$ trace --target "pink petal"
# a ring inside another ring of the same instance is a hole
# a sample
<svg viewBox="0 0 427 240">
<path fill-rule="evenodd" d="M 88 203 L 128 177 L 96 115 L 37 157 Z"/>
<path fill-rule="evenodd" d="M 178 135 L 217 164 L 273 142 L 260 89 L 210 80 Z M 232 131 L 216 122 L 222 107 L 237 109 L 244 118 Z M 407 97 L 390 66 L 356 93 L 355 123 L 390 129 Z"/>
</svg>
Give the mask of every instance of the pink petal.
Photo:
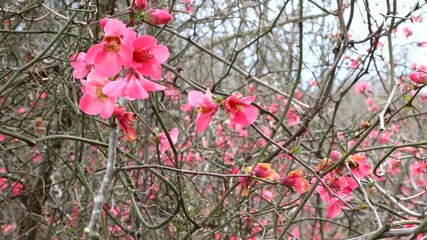
<svg viewBox="0 0 427 240">
<path fill-rule="evenodd" d="M 81 98 L 79 104 L 81 110 L 85 113 L 89 115 L 95 115 L 101 113 L 104 109 L 104 101 L 96 97 L 94 97 L 88 94 L 84 94 Z"/>
<path fill-rule="evenodd" d="M 70 65 L 74 68 L 80 68 L 86 65 L 84 62 L 86 54 L 87 53 L 81 52 L 79 53 L 74 53 L 70 58 Z"/>
<path fill-rule="evenodd" d="M 331 219 L 334 218 L 340 214 L 341 210 L 341 202 L 335 198 L 333 199 L 332 199 L 328 206 L 327 211 L 327 218 Z"/>
<path fill-rule="evenodd" d="M 315 190 L 319 193 L 320 196 L 323 201 L 328 202 L 330 201 L 330 196 L 327 190 L 322 186 L 317 186 Z"/>
<path fill-rule="evenodd" d="M 125 40 L 130 46 L 135 41 L 137 37 L 137 33 L 133 30 L 129 28 L 128 27 L 122 37 L 124 41 Z"/>
<path fill-rule="evenodd" d="M 196 117 L 196 121 L 195 123 L 198 134 L 200 134 L 207 129 L 212 119 L 212 115 L 204 114 L 200 114 Z"/>
<path fill-rule="evenodd" d="M 349 186 L 352 190 L 357 188 L 358 187 L 358 183 L 357 182 L 354 178 L 350 177 L 348 177 L 347 180 Z"/>
<path fill-rule="evenodd" d="M 103 88 L 102 91 L 105 95 L 112 97 L 123 97 L 125 94 L 126 83 L 120 78 L 113 81 L 108 82 Z"/>
<path fill-rule="evenodd" d="M 234 117 L 235 117 L 234 121 L 243 127 L 245 127 L 251 125 L 257 119 L 258 111 L 256 107 L 252 106 L 247 106 L 243 108 L 241 112 L 235 112 Z"/>
<path fill-rule="evenodd" d="M 157 45 L 157 39 L 153 37 L 148 35 L 144 35 L 137 38 L 132 44 L 135 49 L 148 49 Z"/>
<path fill-rule="evenodd" d="M 77 79 L 81 79 L 87 76 L 87 75 L 90 70 L 91 69 L 83 68 L 77 68 L 75 69 L 74 69 L 73 73 L 73 77 Z"/>
<path fill-rule="evenodd" d="M 160 80 L 162 77 L 162 68 L 160 64 L 152 64 L 151 67 L 152 70 L 151 71 L 148 75 L 154 80 Z"/>
<path fill-rule="evenodd" d="M 170 54 L 169 51 L 167 47 L 162 45 L 157 45 L 159 46 L 156 46 L 151 49 L 152 51 L 152 53 L 157 61 L 158 64 L 163 63 L 168 59 Z"/>
<path fill-rule="evenodd" d="M 170 134 L 169 132 L 172 142 L 173 143 L 175 144 L 177 142 L 179 131 L 177 128 L 173 128 L 170 132 Z"/>
<path fill-rule="evenodd" d="M 114 53 L 107 53 L 103 51 L 96 56 L 94 65 L 96 70 L 105 76 L 110 77 L 112 77 L 116 75 L 121 71 L 122 67 L 122 62 L 121 58 L 118 54 Z"/>
<path fill-rule="evenodd" d="M 125 95 L 131 98 L 136 99 L 145 99 L 149 97 L 149 95 L 147 91 L 143 88 L 138 80 L 133 79 L 129 81 L 125 90 Z"/>
<path fill-rule="evenodd" d="M 127 66 L 132 62 L 133 58 L 133 51 L 129 44 L 121 44 L 120 47 L 120 51 L 117 53 L 120 55 L 121 65 L 123 65 Z"/>
<path fill-rule="evenodd" d="M 166 87 L 158 84 L 149 80 L 142 78 L 139 80 L 143 88 L 147 91 L 162 91 L 166 89 Z"/>
<path fill-rule="evenodd" d="M 100 114 L 101 117 L 105 119 L 110 118 L 112 115 L 114 111 L 116 100 L 113 101 L 112 99 L 107 99 L 104 103 L 104 109 Z"/>
<path fill-rule="evenodd" d="M 200 92 L 196 91 L 190 91 L 188 95 L 188 102 L 191 106 L 196 107 L 200 107 L 206 104 L 204 104 L 205 95 Z"/>
<path fill-rule="evenodd" d="M 244 103 L 244 104 L 248 104 L 248 105 L 252 103 L 256 98 L 256 97 L 254 94 L 253 96 L 249 96 L 241 98 L 240 101 Z"/>
<path fill-rule="evenodd" d="M 105 23 L 104 30 L 105 36 L 116 36 L 118 37 L 122 35 L 126 30 L 126 25 L 122 22 L 120 20 L 114 19 L 110 19 L 109 21 Z"/>
<path fill-rule="evenodd" d="M 95 59 L 98 54 L 104 51 L 103 48 L 104 48 L 104 44 L 96 44 L 89 48 L 89 49 L 86 55 L 85 60 L 88 63 L 93 64 L 95 63 Z"/>
</svg>

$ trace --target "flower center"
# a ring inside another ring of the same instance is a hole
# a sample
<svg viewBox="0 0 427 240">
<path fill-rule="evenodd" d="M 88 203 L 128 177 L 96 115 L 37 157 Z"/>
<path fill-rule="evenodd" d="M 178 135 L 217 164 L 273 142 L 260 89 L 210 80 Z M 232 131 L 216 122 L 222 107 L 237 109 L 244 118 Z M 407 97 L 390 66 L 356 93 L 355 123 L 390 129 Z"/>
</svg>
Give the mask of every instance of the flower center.
<svg viewBox="0 0 427 240">
<path fill-rule="evenodd" d="M 119 51 L 120 51 L 120 38 L 118 37 L 107 37 L 105 38 L 106 42 L 104 46 L 104 51 L 108 53 L 115 53 Z"/>
<path fill-rule="evenodd" d="M 237 98 L 233 98 L 229 100 L 229 104 L 230 108 L 235 110 L 239 112 L 241 112 L 243 108 L 243 103 Z"/>
<path fill-rule="evenodd" d="M 197 108 L 196 113 L 206 114 L 212 111 L 212 107 L 204 106 Z"/>
<path fill-rule="evenodd" d="M 97 97 L 103 100 L 104 100 L 109 97 L 103 93 L 102 90 L 102 88 L 105 86 L 101 86 L 96 89 L 96 93 L 95 93 Z"/>
<path fill-rule="evenodd" d="M 144 63 L 149 62 L 152 58 L 153 60 L 154 56 L 151 52 L 150 50 L 149 50 L 140 49 L 133 52 L 133 57 L 134 61 L 140 63 Z"/>
</svg>

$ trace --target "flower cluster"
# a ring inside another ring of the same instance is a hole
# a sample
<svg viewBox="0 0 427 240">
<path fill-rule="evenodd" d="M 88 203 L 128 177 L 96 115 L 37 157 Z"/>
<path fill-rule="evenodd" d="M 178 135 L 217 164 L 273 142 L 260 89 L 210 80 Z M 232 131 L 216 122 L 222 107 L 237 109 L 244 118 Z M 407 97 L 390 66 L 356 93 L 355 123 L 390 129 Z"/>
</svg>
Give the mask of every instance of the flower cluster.
<svg viewBox="0 0 427 240">
<path fill-rule="evenodd" d="M 254 166 L 249 166 L 244 168 L 243 171 L 244 174 L 250 174 L 258 178 L 262 179 L 271 180 L 275 180 L 276 176 L 276 173 L 274 169 L 271 169 L 271 164 L 263 163 L 258 163 Z M 249 196 L 250 190 L 249 192 L 249 187 L 254 183 L 254 179 L 249 177 L 239 177 L 239 181 L 241 185 L 242 189 L 242 196 L 247 197 Z"/>
<path fill-rule="evenodd" d="M 148 23 L 155 25 L 161 25 L 169 23 L 173 18 L 174 17 L 167 12 L 167 11 L 159 9 L 148 9 L 149 5 L 147 0 L 135 0 L 134 3 L 134 8 L 137 18 L 141 19 Z"/>
<path fill-rule="evenodd" d="M 165 87 L 147 79 L 148 77 L 154 80 L 159 80 L 162 75 L 161 64 L 166 61 L 169 56 L 169 51 L 167 47 L 162 45 L 157 45 L 157 39 L 151 36 L 145 35 L 138 37 L 136 32 L 120 21 L 115 19 L 102 19 L 101 26 L 104 31 L 104 35 L 101 42 L 90 47 L 86 53 L 82 53 L 74 54 L 71 58 L 71 64 L 74 69 L 73 76 L 81 80 L 83 96 L 80 100 L 80 109 L 85 113 L 89 115 L 100 115 L 103 119 L 111 118 L 118 98 L 122 97 L 128 100 L 143 99 L 148 98 L 148 92 L 153 91 L 163 91 Z M 125 78 L 117 77 L 124 67 L 126 70 Z M 110 78 L 117 78 L 112 82 Z"/>
<path fill-rule="evenodd" d="M 343 199 L 350 200 L 352 191 L 358 187 L 358 184 L 355 178 L 362 179 L 372 173 L 372 170 L 370 166 L 367 162 L 367 158 L 362 155 L 351 155 L 346 159 L 346 163 L 350 172 L 346 173 L 344 170 L 346 166 L 343 164 L 339 166 L 322 178 L 323 182 L 327 184 L 329 188 L 336 194 L 336 196 L 332 195 L 326 187 L 322 185 L 317 186 L 316 189 L 323 201 L 328 203 L 327 214 L 327 218 L 333 218 L 337 216 L 341 213 L 343 204 L 339 198 Z M 326 158 L 322 159 L 315 169 L 318 171 L 323 171 L 327 169 L 341 158 L 341 154 L 337 151 L 331 151 L 330 158 Z"/>
<path fill-rule="evenodd" d="M 212 102 L 212 94 L 208 88 L 205 95 L 203 93 L 196 91 L 191 91 L 188 96 L 189 105 L 196 108 L 196 129 L 198 133 L 201 133 L 208 128 L 213 116 L 217 111 L 219 107 L 218 101 L 220 102 L 224 108 L 226 112 L 229 117 L 230 122 L 236 129 L 246 127 L 254 123 L 257 118 L 258 112 L 257 108 L 250 104 L 255 100 L 256 96 L 243 97 L 240 93 L 232 95 L 221 101 L 218 97 L 217 102 Z"/>
<path fill-rule="evenodd" d="M 136 140 L 136 131 L 133 129 L 134 117 L 133 113 L 125 112 L 125 108 L 118 105 L 118 99 L 121 98 L 131 101 L 138 99 L 145 99 L 149 97 L 149 92 L 161 91 L 165 90 L 165 87 L 156 83 L 162 76 L 162 71 L 161 64 L 165 62 L 169 56 L 169 51 L 167 47 L 162 45 L 157 45 L 157 39 L 148 35 L 137 36 L 137 34 L 134 30 L 127 28 L 125 24 L 119 20 L 106 18 L 101 20 L 100 24 L 104 32 L 104 34 L 101 42 L 90 47 L 87 52 L 76 53 L 71 56 L 71 65 L 74 69 L 73 76 L 81 81 L 82 85 L 81 89 L 83 94 L 79 102 L 80 109 L 85 113 L 89 115 L 100 115 L 101 118 L 107 119 L 114 115 L 118 119 L 119 127 L 124 131 L 125 139 L 129 142 Z M 121 78 L 119 74 L 125 69 L 125 74 Z"/>
</svg>

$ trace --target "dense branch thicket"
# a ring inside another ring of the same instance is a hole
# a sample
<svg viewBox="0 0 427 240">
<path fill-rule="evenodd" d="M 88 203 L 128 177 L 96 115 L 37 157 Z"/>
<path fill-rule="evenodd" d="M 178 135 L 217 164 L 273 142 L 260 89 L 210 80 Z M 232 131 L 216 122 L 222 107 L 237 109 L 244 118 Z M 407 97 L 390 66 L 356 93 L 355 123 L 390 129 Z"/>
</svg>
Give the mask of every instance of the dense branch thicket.
<svg viewBox="0 0 427 240">
<path fill-rule="evenodd" d="M 366 239 L 402 237 L 421 239 L 427 230 L 426 201 L 427 191 L 426 122 L 427 46 L 425 1 L 360 1 L 348 0 L 326 1 L 296 0 L 218 1 L 188 0 L 151 1 L 141 7 L 145 1 L 42 1 L 5 1 L 0 6 L 0 239 L 79 239 L 83 238 L 128 239 Z M 131 44 L 130 62 L 120 64 L 120 73 L 101 76 L 104 82 L 92 90 L 96 71 L 113 72 L 116 65 L 109 57 L 124 49 L 130 31 L 144 40 Z M 174 19 L 165 24 L 149 14 L 160 9 L 171 13 Z M 141 81 L 144 94 L 130 87 L 118 93 L 118 81 L 130 85 L 130 81 Z M 111 112 L 93 107 L 90 96 L 111 102 Z M 110 27 L 128 29 L 117 36 L 108 36 Z M 143 47 L 150 39 L 157 39 L 157 44 L 148 51 Z M 142 65 L 148 58 L 158 59 L 149 69 Z M 104 58 L 90 50 L 99 43 Z M 76 77 L 77 71 L 86 71 L 84 76 Z M 162 77 L 156 78 L 161 65 Z"/>
</svg>

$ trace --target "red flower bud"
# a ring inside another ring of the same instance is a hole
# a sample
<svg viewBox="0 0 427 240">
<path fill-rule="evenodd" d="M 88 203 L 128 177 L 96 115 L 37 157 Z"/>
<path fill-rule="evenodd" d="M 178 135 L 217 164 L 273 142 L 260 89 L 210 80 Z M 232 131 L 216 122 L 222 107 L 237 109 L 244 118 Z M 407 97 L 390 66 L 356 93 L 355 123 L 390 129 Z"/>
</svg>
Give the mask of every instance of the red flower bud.
<svg viewBox="0 0 427 240">
<path fill-rule="evenodd" d="M 134 9 L 138 11 L 144 11 L 146 10 L 148 5 L 147 0 L 134 0 Z"/>
<path fill-rule="evenodd" d="M 166 11 L 164 10 L 154 9 L 150 9 L 145 16 L 144 20 L 152 24 L 157 25 L 161 25 L 169 23 L 173 18 L 173 16 Z"/>
</svg>

